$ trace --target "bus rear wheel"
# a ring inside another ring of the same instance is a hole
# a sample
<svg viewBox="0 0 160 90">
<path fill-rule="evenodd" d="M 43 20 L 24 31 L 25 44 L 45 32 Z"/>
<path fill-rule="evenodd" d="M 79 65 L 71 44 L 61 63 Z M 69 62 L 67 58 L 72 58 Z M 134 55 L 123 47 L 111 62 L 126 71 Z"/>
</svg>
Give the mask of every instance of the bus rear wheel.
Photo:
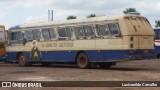
<svg viewBox="0 0 160 90">
<path fill-rule="evenodd" d="M 20 54 L 18 58 L 19 65 L 22 66 L 26 66 L 27 65 L 27 61 L 25 60 L 25 56 L 22 54 Z"/>
<path fill-rule="evenodd" d="M 84 53 L 80 53 L 77 57 L 77 64 L 79 67 L 79 68 L 83 69 L 90 68 L 90 63 L 88 58 L 86 54 Z"/>
</svg>

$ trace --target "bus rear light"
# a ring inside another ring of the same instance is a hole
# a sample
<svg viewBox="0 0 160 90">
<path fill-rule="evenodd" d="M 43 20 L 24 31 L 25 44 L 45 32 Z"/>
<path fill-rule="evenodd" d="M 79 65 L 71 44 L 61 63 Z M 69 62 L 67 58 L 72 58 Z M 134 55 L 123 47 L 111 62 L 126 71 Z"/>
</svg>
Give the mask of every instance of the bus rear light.
<svg viewBox="0 0 160 90">
<path fill-rule="evenodd" d="M 144 50 L 144 54 L 147 54 L 148 52 L 148 50 Z"/>
</svg>

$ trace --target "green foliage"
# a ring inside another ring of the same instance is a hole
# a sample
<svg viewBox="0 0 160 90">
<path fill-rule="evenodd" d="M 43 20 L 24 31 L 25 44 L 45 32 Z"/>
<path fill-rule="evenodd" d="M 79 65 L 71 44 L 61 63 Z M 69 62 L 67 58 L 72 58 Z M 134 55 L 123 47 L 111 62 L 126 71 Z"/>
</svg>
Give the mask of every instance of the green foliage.
<svg viewBox="0 0 160 90">
<path fill-rule="evenodd" d="M 96 15 L 95 14 L 91 14 L 87 16 L 87 18 L 96 17 Z"/>
<path fill-rule="evenodd" d="M 126 10 L 122 12 L 125 14 L 129 13 L 130 12 L 137 12 L 135 8 L 126 8 Z"/>
<path fill-rule="evenodd" d="M 67 20 L 73 19 L 76 19 L 78 17 L 76 16 L 69 16 L 68 15 Z"/>
<path fill-rule="evenodd" d="M 155 27 L 160 27 L 160 20 L 155 21 L 156 24 Z"/>
</svg>

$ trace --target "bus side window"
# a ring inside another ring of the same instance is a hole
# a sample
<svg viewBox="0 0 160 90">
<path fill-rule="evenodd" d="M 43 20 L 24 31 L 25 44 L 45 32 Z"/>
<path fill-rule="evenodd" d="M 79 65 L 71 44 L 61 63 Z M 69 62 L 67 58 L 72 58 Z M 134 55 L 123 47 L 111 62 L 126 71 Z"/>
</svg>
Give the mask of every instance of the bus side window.
<svg viewBox="0 0 160 90">
<path fill-rule="evenodd" d="M 70 40 L 71 39 L 73 35 L 72 34 L 71 28 L 68 27 L 66 28 L 67 36 Z"/>
<path fill-rule="evenodd" d="M 17 35 L 18 37 L 17 32 L 11 32 L 11 40 L 14 41 L 12 40 L 17 40 L 18 39 Z"/>
<path fill-rule="evenodd" d="M 60 40 L 63 39 L 61 40 L 67 39 L 67 33 L 65 28 L 59 28 L 58 31 L 59 38 Z"/>
<path fill-rule="evenodd" d="M 28 31 L 25 31 L 26 37 L 28 41 L 30 41 L 34 40 L 34 38 L 32 30 Z"/>
<path fill-rule="evenodd" d="M 92 26 L 83 26 L 85 33 L 87 38 L 93 38 L 94 34 L 94 32 Z"/>
<path fill-rule="evenodd" d="M 98 32 L 100 35 L 101 36 L 109 36 L 110 35 L 110 31 L 109 30 L 108 25 L 99 25 L 97 26 Z"/>
<path fill-rule="evenodd" d="M 74 27 L 75 33 L 76 33 L 76 37 L 79 39 L 84 39 L 85 35 L 85 33 L 82 27 Z"/>
<path fill-rule="evenodd" d="M 159 31 L 155 31 L 155 39 L 160 39 L 160 31 L 158 30 Z"/>
<path fill-rule="evenodd" d="M 110 32 L 111 35 L 117 35 L 115 36 L 119 35 L 119 30 L 117 24 L 108 24 L 108 25 Z"/>
<path fill-rule="evenodd" d="M 49 35 L 50 33 L 51 40 L 56 40 L 57 38 L 56 34 L 55 29 L 50 28 L 49 31 Z"/>
<path fill-rule="evenodd" d="M 21 32 L 11 32 L 11 42 L 10 40 L 11 44 L 23 44 L 23 42 L 24 34 Z"/>
<path fill-rule="evenodd" d="M 41 33 L 39 29 L 35 29 L 34 31 L 33 29 L 33 33 L 34 39 L 39 41 L 41 38 Z"/>
<path fill-rule="evenodd" d="M 42 29 L 42 33 L 44 40 L 50 40 L 50 38 L 49 29 Z"/>
</svg>

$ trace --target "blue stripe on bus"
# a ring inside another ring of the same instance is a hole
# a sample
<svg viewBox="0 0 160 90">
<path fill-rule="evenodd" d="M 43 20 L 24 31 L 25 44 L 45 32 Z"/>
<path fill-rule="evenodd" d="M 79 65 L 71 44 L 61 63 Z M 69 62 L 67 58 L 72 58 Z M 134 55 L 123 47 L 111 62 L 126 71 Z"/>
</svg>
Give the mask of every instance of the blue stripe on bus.
<svg viewBox="0 0 160 90">
<path fill-rule="evenodd" d="M 156 53 L 159 54 L 160 54 L 160 46 L 155 46 Z"/>
<path fill-rule="evenodd" d="M 87 50 L 85 51 L 84 51 L 87 55 L 91 63 L 92 62 L 103 62 L 112 60 L 119 61 L 124 60 L 128 60 L 145 59 L 152 59 L 156 58 L 156 55 L 155 50 L 148 50 L 148 53 L 146 54 L 145 55 L 144 50 L 132 50 L 134 51 L 127 50 Z M 42 54 L 42 61 L 57 62 L 75 62 L 76 54 L 79 52 L 77 51 L 43 51 Z M 18 52 L 7 52 L 7 56 L 6 59 L 9 60 L 17 60 L 17 56 Z M 23 52 L 25 56 L 25 59 L 28 60 L 33 61 L 30 58 L 30 52 Z"/>
</svg>

